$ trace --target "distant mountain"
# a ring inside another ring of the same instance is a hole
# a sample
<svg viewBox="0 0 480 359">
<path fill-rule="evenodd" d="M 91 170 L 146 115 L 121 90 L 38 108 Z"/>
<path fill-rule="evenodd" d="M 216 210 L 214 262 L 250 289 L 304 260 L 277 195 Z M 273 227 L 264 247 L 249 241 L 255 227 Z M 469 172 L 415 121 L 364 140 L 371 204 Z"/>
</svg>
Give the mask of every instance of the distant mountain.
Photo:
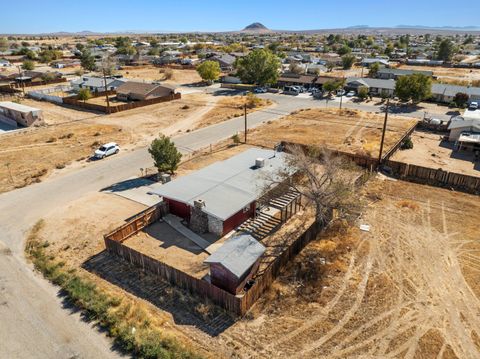
<svg viewBox="0 0 480 359">
<path fill-rule="evenodd" d="M 262 24 L 258 22 L 255 22 L 245 27 L 242 31 L 247 32 L 270 32 L 270 31 L 267 27 Z"/>
<path fill-rule="evenodd" d="M 445 30 L 451 30 L 455 31 L 455 30 L 459 31 L 472 30 L 479 30 L 480 28 L 479 26 L 440 26 L 436 27 L 419 25 L 398 25 L 394 28 L 403 29 L 424 29 Z"/>
</svg>

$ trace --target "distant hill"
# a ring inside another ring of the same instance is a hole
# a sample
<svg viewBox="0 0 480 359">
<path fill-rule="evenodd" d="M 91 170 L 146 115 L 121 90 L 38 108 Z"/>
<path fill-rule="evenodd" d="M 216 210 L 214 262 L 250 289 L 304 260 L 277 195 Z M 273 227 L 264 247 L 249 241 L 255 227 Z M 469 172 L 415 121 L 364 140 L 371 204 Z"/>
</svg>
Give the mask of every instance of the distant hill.
<svg viewBox="0 0 480 359">
<path fill-rule="evenodd" d="M 262 24 L 258 22 L 255 22 L 245 27 L 242 31 L 245 32 L 270 32 L 270 31 L 267 27 Z"/>
</svg>

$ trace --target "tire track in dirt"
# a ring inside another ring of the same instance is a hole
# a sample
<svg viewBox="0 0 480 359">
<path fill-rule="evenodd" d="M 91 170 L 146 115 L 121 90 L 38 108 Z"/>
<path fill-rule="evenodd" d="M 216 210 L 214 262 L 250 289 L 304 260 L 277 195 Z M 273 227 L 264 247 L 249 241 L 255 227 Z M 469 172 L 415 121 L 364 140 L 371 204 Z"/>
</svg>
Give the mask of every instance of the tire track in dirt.
<svg viewBox="0 0 480 359">
<path fill-rule="evenodd" d="M 292 339 L 308 330 L 315 325 L 327 315 L 333 307 L 337 304 L 340 299 L 345 293 L 348 286 L 348 283 L 352 277 L 355 265 L 356 258 L 353 254 L 350 259 L 349 265 L 343 279 L 342 284 L 335 296 L 325 307 L 321 309 L 321 312 L 299 327 L 291 332 L 278 339 L 273 341 L 270 345 L 266 346 L 268 350 L 274 347 L 292 340 Z M 357 251 L 365 242 L 361 241 L 357 247 Z"/>
<path fill-rule="evenodd" d="M 355 300 L 353 304 L 340 321 L 340 322 L 331 329 L 324 335 L 318 340 L 308 344 L 303 350 L 293 357 L 294 358 L 304 357 L 306 353 L 310 352 L 320 347 L 329 340 L 342 329 L 344 328 L 345 324 L 347 324 L 356 312 L 360 306 L 364 298 L 365 293 L 373 264 L 373 261 L 370 250 L 365 265 L 365 270 L 363 274 L 362 280 L 357 288 L 357 292 L 355 294 Z"/>
</svg>

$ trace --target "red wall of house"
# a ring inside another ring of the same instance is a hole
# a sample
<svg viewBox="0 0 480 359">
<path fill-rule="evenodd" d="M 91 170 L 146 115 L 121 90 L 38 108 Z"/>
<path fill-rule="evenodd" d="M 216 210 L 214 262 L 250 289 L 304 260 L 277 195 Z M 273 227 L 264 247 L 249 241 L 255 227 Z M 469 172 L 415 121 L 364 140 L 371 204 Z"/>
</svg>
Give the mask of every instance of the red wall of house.
<svg viewBox="0 0 480 359">
<path fill-rule="evenodd" d="M 252 202 L 249 207 L 250 207 L 248 212 L 247 210 L 244 214 L 243 209 L 232 216 L 223 222 L 223 235 L 227 234 L 229 232 L 244 222 L 249 218 L 253 217 L 255 212 L 255 202 Z"/>
<path fill-rule="evenodd" d="M 170 213 L 187 220 L 188 222 L 190 218 L 190 209 L 189 205 L 171 199 L 165 198 L 164 199 L 168 204 Z"/>
</svg>

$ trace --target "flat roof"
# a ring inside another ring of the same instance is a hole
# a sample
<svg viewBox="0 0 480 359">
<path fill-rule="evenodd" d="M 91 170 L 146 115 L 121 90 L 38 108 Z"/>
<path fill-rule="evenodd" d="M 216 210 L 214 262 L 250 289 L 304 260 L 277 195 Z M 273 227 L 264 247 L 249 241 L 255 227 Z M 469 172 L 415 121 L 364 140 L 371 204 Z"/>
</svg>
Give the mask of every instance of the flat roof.
<svg viewBox="0 0 480 359">
<path fill-rule="evenodd" d="M 20 104 L 6 101 L 7 102 L 0 102 L 0 108 L 3 108 L 13 110 L 19 112 L 25 113 L 41 111 L 40 109 Z"/>
<path fill-rule="evenodd" d="M 470 143 L 479 143 L 480 145 L 480 133 L 462 133 L 459 138 L 458 140 L 459 142 Z"/>
<path fill-rule="evenodd" d="M 161 186 L 152 193 L 193 206 L 195 200 L 201 200 L 205 202 L 204 212 L 222 220 L 225 220 L 259 198 L 264 187 L 269 181 L 268 177 L 274 175 L 284 167 L 287 154 L 259 148 L 251 148 L 226 160 L 217 162 L 192 173 L 176 179 Z M 264 167 L 260 168 L 255 167 L 256 158 L 262 158 L 266 161 Z"/>
</svg>

